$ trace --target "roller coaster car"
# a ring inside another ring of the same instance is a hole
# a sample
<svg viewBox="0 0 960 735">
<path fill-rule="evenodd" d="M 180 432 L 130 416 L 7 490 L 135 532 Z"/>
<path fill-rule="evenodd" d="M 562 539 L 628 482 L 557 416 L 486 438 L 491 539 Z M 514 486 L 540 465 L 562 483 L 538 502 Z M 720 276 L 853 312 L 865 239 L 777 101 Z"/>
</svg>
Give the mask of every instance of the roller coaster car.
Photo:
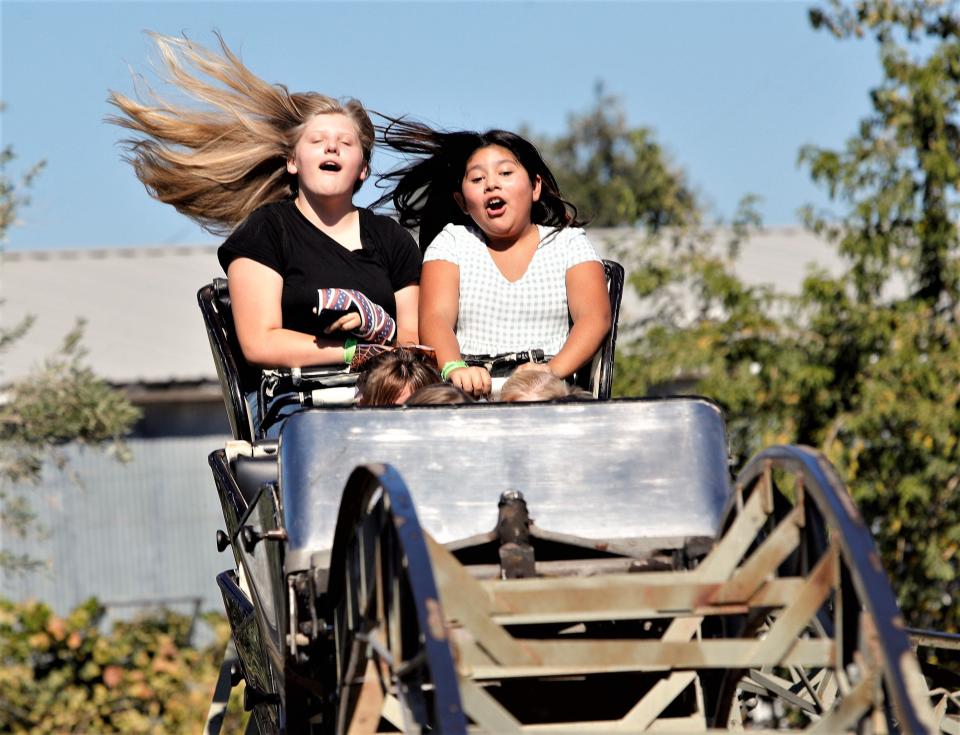
<svg viewBox="0 0 960 735">
<path fill-rule="evenodd" d="M 263 436 L 264 414 L 255 415 L 245 396 L 260 392 L 260 399 L 256 405 L 261 412 L 265 403 L 263 393 L 268 384 L 270 390 L 287 390 L 293 396 L 299 396 L 303 405 L 312 406 L 316 389 L 325 389 L 354 384 L 356 376 L 343 371 L 324 368 L 285 370 L 262 371 L 249 365 L 244 359 L 235 332 L 227 279 L 217 278 L 198 291 L 198 300 L 222 390 L 233 438 L 249 441 Z M 620 263 L 604 259 L 603 264 L 607 283 L 613 326 L 594 358 L 574 373 L 573 382 L 599 399 L 609 399 L 612 391 L 614 359 L 618 320 L 624 284 L 624 271 Z"/>
<path fill-rule="evenodd" d="M 252 733 L 468 732 L 691 732 L 789 729 L 822 732 L 960 732 L 956 678 L 934 686 L 924 677 L 872 540 L 855 506 L 827 461 L 810 448 L 776 447 L 761 452 L 730 482 L 724 420 L 718 406 L 703 398 L 374 408 L 330 407 L 303 410 L 286 420 L 278 440 L 235 440 L 209 456 L 226 523 L 217 547 L 232 549 L 235 565 L 218 576 L 238 658 L 226 657 L 207 732 L 219 729 L 225 692 L 242 678 Z"/>
</svg>

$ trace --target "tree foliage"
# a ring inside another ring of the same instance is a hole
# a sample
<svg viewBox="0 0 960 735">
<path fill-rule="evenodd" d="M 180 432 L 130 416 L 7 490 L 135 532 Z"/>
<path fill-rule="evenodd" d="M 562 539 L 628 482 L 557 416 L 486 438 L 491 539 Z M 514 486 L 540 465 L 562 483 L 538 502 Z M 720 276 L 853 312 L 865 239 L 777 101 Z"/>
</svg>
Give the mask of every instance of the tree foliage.
<svg viewBox="0 0 960 735">
<path fill-rule="evenodd" d="M 958 234 L 955 226 L 960 153 L 957 123 L 960 101 L 960 26 L 951 8 L 940 3 L 866 0 L 851 5 L 835 2 L 811 12 L 813 27 L 827 29 L 841 38 L 872 36 L 879 45 L 884 79 L 869 93 L 873 109 L 841 151 L 806 146 L 799 160 L 828 192 L 840 215 L 805 209 L 806 224 L 835 243 L 847 267 L 838 278 L 822 272 L 809 272 L 798 297 L 744 284 L 733 275 L 733 253 L 689 234 L 669 252 L 651 245 L 642 251 L 633 284 L 655 305 L 681 287 L 695 303 L 691 311 L 655 308 L 639 339 L 618 362 L 619 391 L 636 394 L 682 375 L 693 377 L 695 392 L 715 398 L 727 412 L 733 447 L 738 462 L 773 442 L 818 446 L 836 464 L 871 527 L 909 623 L 918 626 L 956 631 L 960 625 L 960 582 L 957 574 L 960 545 L 960 331 L 958 324 Z"/>
<path fill-rule="evenodd" d="M 157 733 L 200 733 L 218 674 L 219 658 L 230 632 L 222 616 L 206 615 L 203 620 L 213 630 L 213 642 L 199 649 L 190 642 L 194 620 L 169 611 L 159 611 L 128 622 L 116 623 L 109 632 L 102 632 L 105 609 L 92 598 L 64 617 L 55 616 L 47 606 L 36 602 L 17 604 L 0 600 L 0 733 Z M 234 690 L 228 710 L 230 731 L 242 731 L 239 690 Z"/>
<path fill-rule="evenodd" d="M 85 353 L 81 346 L 83 323 L 79 321 L 76 328 L 65 337 L 62 347 L 39 366 L 32 375 L 4 387 L 0 400 L 0 533 L 20 539 L 38 530 L 28 495 L 15 488 L 40 482 L 44 461 L 53 461 L 62 465 L 65 460 L 60 448 L 69 441 L 105 447 L 124 457 L 122 439 L 140 414 L 124 395 L 96 376 L 84 361 Z M 0 243 L 16 220 L 18 211 L 29 201 L 24 191 L 43 164 L 34 165 L 17 183 L 6 174 L 6 167 L 14 158 L 13 149 L 8 146 L 0 152 Z M 32 324 L 32 316 L 11 327 L 0 327 L 0 360 L 8 350 L 14 349 Z M 0 572 L 32 570 L 44 562 L 0 548 Z"/>
<path fill-rule="evenodd" d="M 673 164 L 649 127 L 629 127 L 620 99 L 604 92 L 602 85 L 597 84 L 594 107 L 584 113 L 569 115 L 567 132 L 555 138 L 542 138 L 537 141 L 566 198 L 573 202 L 593 226 L 640 225 L 653 229 L 691 225 L 700 215 L 695 195 L 682 170 Z"/>
<path fill-rule="evenodd" d="M 62 467 L 67 461 L 62 449 L 67 443 L 87 444 L 106 449 L 120 459 L 128 458 L 123 438 L 140 414 L 124 395 L 96 376 L 84 360 L 85 351 L 81 348 L 82 326 L 81 322 L 64 340 L 62 347 L 37 368 L 34 374 L 7 387 L 4 403 L 0 403 L 0 532 L 4 531 L 14 538 L 22 538 L 39 531 L 29 498 L 29 488 L 41 482 L 44 463 L 51 462 Z M 43 561 L 5 548 L 0 550 L 0 568 L 8 572 L 32 570 L 42 565 Z M 0 338 L 0 357 L 7 347 L 15 345 L 17 334 L 3 333 Z"/>
<path fill-rule="evenodd" d="M 8 173 L 8 167 L 16 158 L 13 147 L 7 143 L 0 151 L 0 243 L 2 243 L 9 228 L 16 223 L 17 213 L 30 202 L 25 192 L 32 184 L 36 177 L 46 164 L 42 161 L 31 166 L 19 177 L 19 181 L 14 180 Z M 0 113 L 4 111 L 5 104 L 0 101 Z"/>
<path fill-rule="evenodd" d="M 958 283 L 957 260 L 956 193 L 960 175 L 960 130 L 957 126 L 957 113 L 960 102 L 960 27 L 950 8 L 938 2 L 858 2 L 852 8 L 834 3 L 829 11 L 817 10 L 810 15 L 814 26 L 830 29 L 837 37 L 859 37 L 869 30 L 877 37 L 884 74 L 883 82 L 870 92 L 873 110 L 842 152 L 808 146 L 801 151 L 801 161 L 808 165 L 814 180 L 824 185 L 833 197 L 847 206 L 841 228 L 831 228 L 826 218 L 808 209 L 805 218 L 814 229 L 828 232 L 851 263 L 851 280 L 859 301 L 876 301 L 893 274 L 905 277 L 918 298 L 952 308 L 956 306 Z"/>
</svg>

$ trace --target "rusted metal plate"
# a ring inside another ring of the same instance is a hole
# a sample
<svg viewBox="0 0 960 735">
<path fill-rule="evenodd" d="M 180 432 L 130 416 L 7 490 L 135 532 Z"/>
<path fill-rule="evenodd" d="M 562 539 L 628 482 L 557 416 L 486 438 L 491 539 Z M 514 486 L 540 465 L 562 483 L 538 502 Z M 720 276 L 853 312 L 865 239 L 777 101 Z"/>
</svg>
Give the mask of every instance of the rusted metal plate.
<svg viewBox="0 0 960 735">
<path fill-rule="evenodd" d="M 632 538 L 681 540 L 692 537 L 715 537 L 730 492 L 724 424 L 718 407 L 704 399 L 669 399 L 549 404 L 479 404 L 467 406 L 329 409 L 306 411 L 288 419 L 280 438 L 280 476 L 287 533 L 287 571 L 308 567 L 311 553 L 330 550 L 341 493 L 351 470 L 360 464 L 389 463 L 399 471 L 411 492 L 423 527 L 442 543 L 489 531 L 495 526 L 498 495 L 510 487 L 523 491 L 538 527 L 600 541 Z"/>
</svg>

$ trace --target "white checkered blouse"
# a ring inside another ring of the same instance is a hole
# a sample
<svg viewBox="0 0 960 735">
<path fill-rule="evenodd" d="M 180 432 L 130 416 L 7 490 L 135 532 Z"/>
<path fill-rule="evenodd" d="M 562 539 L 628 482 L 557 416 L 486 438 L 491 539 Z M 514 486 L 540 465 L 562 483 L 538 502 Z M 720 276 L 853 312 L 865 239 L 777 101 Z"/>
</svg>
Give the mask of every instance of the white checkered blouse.
<svg viewBox="0 0 960 735">
<path fill-rule="evenodd" d="M 593 246 L 582 229 L 539 226 L 541 240 L 528 269 L 518 281 L 510 282 L 504 277 L 489 254 L 481 231 L 473 227 L 448 224 L 429 246 L 424 255 L 424 262 L 439 260 L 451 262 L 460 267 L 459 310 L 456 332 L 462 354 L 498 354 L 539 348 L 549 355 L 558 354 L 569 333 L 569 317 L 566 290 L 566 270 L 580 263 L 600 260 Z"/>
</svg>

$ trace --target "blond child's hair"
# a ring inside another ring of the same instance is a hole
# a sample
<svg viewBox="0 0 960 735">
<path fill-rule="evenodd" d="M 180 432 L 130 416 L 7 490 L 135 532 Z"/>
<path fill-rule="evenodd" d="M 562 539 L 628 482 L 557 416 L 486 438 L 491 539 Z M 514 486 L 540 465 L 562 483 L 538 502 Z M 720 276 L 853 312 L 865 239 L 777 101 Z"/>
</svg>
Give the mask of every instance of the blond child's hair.
<svg viewBox="0 0 960 735">
<path fill-rule="evenodd" d="M 560 399 L 568 397 L 570 393 L 569 386 L 560 378 L 550 372 L 541 370 L 523 370 L 515 372 L 504 384 L 500 392 L 500 399 L 505 402 L 518 402 L 541 401 Z"/>
</svg>

